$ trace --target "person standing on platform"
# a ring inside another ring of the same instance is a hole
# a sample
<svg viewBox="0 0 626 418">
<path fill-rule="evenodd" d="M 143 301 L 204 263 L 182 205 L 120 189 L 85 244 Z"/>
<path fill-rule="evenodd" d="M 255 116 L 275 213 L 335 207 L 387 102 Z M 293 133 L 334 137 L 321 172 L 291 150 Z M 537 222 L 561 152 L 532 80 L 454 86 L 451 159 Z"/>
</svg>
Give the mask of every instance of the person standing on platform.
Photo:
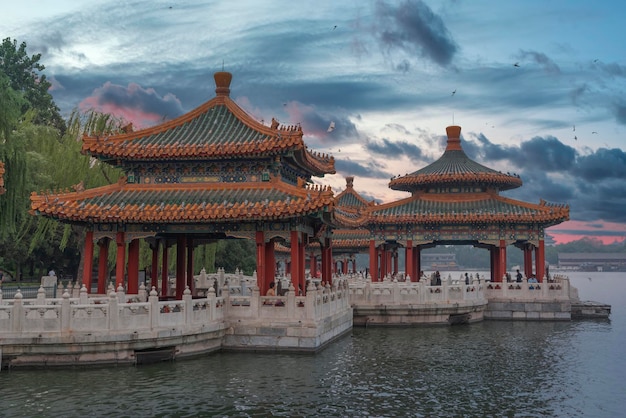
<svg viewBox="0 0 626 418">
<path fill-rule="evenodd" d="M 272 281 L 269 285 L 269 288 L 266 293 L 266 296 L 276 296 L 275 286 L 275 282 Z"/>
<path fill-rule="evenodd" d="M 516 277 L 516 281 L 519 283 L 523 282 L 522 281 L 522 274 L 521 274 L 519 269 L 517 269 Z"/>
</svg>

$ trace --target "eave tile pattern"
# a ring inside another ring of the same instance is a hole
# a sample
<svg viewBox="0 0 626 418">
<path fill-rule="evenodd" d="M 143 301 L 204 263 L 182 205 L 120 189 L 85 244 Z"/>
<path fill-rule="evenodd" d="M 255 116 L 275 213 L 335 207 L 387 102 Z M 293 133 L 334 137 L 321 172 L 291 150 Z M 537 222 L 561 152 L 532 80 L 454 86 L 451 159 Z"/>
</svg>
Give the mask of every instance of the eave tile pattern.
<svg viewBox="0 0 626 418">
<path fill-rule="evenodd" d="M 418 190 L 423 190 L 433 186 L 440 186 L 444 185 L 461 187 L 482 185 L 494 187 L 500 190 L 507 190 L 522 186 L 522 181 L 517 175 L 505 174 L 484 166 L 472 160 L 461 150 L 446 150 L 438 160 L 423 168 L 410 174 L 392 179 L 389 184 L 391 189 L 412 192 Z"/>
<path fill-rule="evenodd" d="M 216 222 L 255 220 L 274 220 L 291 218 L 331 210 L 334 204 L 332 190 L 328 187 L 315 187 L 299 188 L 292 185 L 269 183 L 221 184 L 208 186 L 170 185 L 151 186 L 128 184 L 124 183 L 92 189 L 86 191 L 47 195 L 32 194 L 31 199 L 31 212 L 65 221 L 79 223 L 110 223 L 114 222 L 137 223 L 167 223 Z"/>
<path fill-rule="evenodd" d="M 248 115 L 232 100 L 224 96 L 218 96 L 191 112 L 178 118 L 158 126 L 134 132 L 108 136 L 83 136 L 82 152 L 102 159 L 139 160 L 145 161 L 156 160 L 202 160 L 220 158 L 249 157 L 285 154 L 293 151 L 296 160 L 317 175 L 335 172 L 333 156 L 309 151 L 303 142 L 303 132 L 299 126 L 281 126 L 271 127 L 258 122 Z"/>
<path fill-rule="evenodd" d="M 539 205 L 515 200 L 496 195 L 485 195 L 482 199 L 475 196 L 464 200 L 411 198 L 378 207 L 368 213 L 368 223 L 403 223 L 448 224 L 489 223 L 507 222 L 553 224 L 562 222 L 569 219 L 569 206 L 565 205 L 549 204 L 542 200 Z"/>
</svg>

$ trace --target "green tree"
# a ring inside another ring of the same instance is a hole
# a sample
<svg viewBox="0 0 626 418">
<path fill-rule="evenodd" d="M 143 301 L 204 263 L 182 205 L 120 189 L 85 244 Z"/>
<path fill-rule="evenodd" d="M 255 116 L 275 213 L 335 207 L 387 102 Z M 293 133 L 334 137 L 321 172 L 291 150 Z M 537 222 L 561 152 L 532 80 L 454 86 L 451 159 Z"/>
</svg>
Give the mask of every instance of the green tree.
<svg viewBox="0 0 626 418">
<path fill-rule="evenodd" d="M 65 127 L 65 122 L 61 115 L 59 109 L 49 92 L 51 84 L 42 72 L 46 67 L 39 62 L 42 54 L 36 54 L 29 57 L 26 51 L 27 46 L 25 42 L 18 45 L 17 41 L 10 38 L 5 38 L 0 45 L 0 69 L 9 77 L 11 89 L 23 93 L 25 100 L 21 107 L 22 115 L 33 109 L 36 113 L 32 123 L 53 126 L 63 134 Z"/>
<path fill-rule="evenodd" d="M 19 216 L 23 209 L 24 192 L 26 185 L 26 144 L 19 138 L 13 136 L 18 124 L 18 120 L 21 113 L 20 109 L 24 101 L 20 93 L 11 88 L 9 78 L 0 70 L 0 161 L 4 162 L 6 171 L 4 177 L 6 193 L 0 196 L 0 238 L 6 234 L 15 232 Z"/>
<path fill-rule="evenodd" d="M 250 275 L 256 268 L 256 250 L 254 241 L 244 239 L 229 239 L 225 240 L 220 240 L 217 245 L 215 256 L 215 267 L 223 267 L 226 272 L 234 272 L 236 268 L 243 270 L 245 274 Z"/>
</svg>

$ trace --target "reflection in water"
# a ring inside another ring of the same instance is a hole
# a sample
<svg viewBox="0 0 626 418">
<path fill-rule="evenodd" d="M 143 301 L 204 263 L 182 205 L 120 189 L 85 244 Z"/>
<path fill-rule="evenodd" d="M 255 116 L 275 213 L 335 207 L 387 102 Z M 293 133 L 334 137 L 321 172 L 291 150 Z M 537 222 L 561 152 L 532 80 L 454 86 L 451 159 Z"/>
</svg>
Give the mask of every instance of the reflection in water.
<svg viewBox="0 0 626 418">
<path fill-rule="evenodd" d="M 590 298 L 613 304 L 612 321 L 534 322 L 505 322 L 487 321 L 466 326 L 402 328 L 360 328 L 316 355 L 289 354 L 219 353 L 195 359 L 140 367 L 56 370 L 17 370 L 0 372 L 0 415 L 15 416 L 189 416 L 200 415 L 223 416 L 518 416 L 618 416 L 626 406 L 621 381 L 625 368 L 622 353 L 626 340 L 624 323 L 626 315 L 622 310 L 624 295 L 613 291 L 626 288 L 615 277 L 608 295 Z"/>
</svg>

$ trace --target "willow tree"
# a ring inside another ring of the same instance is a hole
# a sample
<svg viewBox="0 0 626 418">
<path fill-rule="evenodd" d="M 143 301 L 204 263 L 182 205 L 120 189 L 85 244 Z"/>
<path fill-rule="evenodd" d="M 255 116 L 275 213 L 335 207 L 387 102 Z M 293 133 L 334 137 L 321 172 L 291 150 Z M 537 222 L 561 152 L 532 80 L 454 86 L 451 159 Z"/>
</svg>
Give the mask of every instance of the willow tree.
<svg viewBox="0 0 626 418">
<path fill-rule="evenodd" d="M 6 193 L 0 196 L 0 239 L 16 231 L 19 217 L 24 207 L 24 193 L 26 186 L 26 147 L 24 142 L 14 135 L 21 112 L 21 107 L 24 101 L 20 93 L 11 88 L 9 79 L 0 69 L 0 161 L 4 162 L 6 171 L 4 175 Z"/>
<path fill-rule="evenodd" d="M 120 132 L 121 127 L 125 124 L 124 120 L 111 115 L 93 111 L 83 113 L 73 111 L 67 123 L 67 130 L 56 143 L 43 140 L 37 144 L 39 160 L 37 183 L 42 186 L 41 190 L 53 190 L 57 192 L 79 187 L 90 188 L 98 187 L 116 182 L 121 174 L 121 171 L 108 164 L 102 164 L 98 161 L 81 153 L 82 143 L 81 139 L 83 134 L 94 135 L 100 135 Z M 81 245 L 84 241 L 85 231 L 83 227 L 66 224 L 62 224 L 55 220 L 44 217 L 37 217 L 36 228 L 30 243 L 29 251 L 34 252 L 38 247 L 54 244 L 63 252 L 69 246 L 74 249 L 74 253 L 80 254 L 75 263 L 66 263 L 66 267 L 71 271 L 71 275 L 78 277 L 81 273 L 84 262 L 83 254 Z"/>
</svg>

